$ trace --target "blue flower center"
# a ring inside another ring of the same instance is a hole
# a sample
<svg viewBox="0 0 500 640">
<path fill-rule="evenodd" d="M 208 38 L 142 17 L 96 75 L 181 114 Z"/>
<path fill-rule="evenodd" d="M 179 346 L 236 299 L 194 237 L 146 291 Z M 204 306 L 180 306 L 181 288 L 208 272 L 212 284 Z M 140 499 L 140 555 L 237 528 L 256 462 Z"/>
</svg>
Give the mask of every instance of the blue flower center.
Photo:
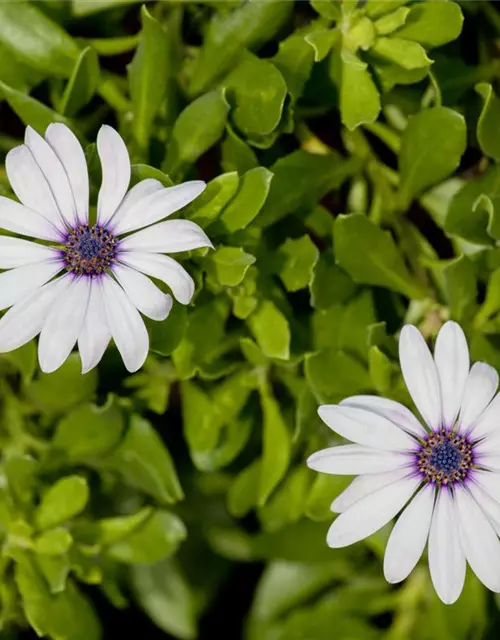
<svg viewBox="0 0 500 640">
<path fill-rule="evenodd" d="M 446 473 L 450 473 L 459 469 L 462 456 L 454 445 L 447 441 L 442 444 L 434 447 L 430 456 L 429 462 L 435 469 Z"/>
<path fill-rule="evenodd" d="M 116 252 L 116 240 L 112 234 L 104 228 L 97 225 L 90 227 L 87 225 L 80 225 L 69 233 L 63 249 L 64 258 L 67 270 L 73 272 L 78 275 L 94 276 L 102 274 L 111 264 L 115 258 Z"/>
<path fill-rule="evenodd" d="M 464 480 L 473 464 L 472 447 L 465 438 L 455 433 L 442 430 L 440 432 L 431 434 L 427 437 L 417 455 L 417 465 L 425 480 L 439 484 L 450 484 Z"/>
</svg>

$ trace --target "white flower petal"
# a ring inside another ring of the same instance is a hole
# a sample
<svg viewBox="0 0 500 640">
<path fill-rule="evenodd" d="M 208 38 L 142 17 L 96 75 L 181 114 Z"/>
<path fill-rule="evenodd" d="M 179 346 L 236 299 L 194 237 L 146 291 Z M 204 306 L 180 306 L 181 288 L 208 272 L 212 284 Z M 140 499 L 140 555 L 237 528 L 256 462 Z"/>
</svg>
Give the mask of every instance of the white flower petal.
<svg viewBox="0 0 500 640">
<path fill-rule="evenodd" d="M 41 330 L 47 316 L 51 309 L 56 298 L 64 293 L 71 283 L 71 278 L 68 274 L 46 284 L 10 308 L 0 320 L 0 353 L 12 351 L 32 340 Z"/>
<path fill-rule="evenodd" d="M 195 287 L 193 279 L 183 267 L 173 259 L 162 254 L 146 253 L 132 251 L 130 252 L 122 252 L 119 256 L 120 261 L 144 273 L 165 283 L 171 290 L 175 298 L 182 304 L 189 304 L 194 293 Z"/>
<path fill-rule="evenodd" d="M 494 592 L 500 592 L 500 542 L 491 524 L 467 489 L 458 485 L 454 487 L 456 511 L 458 516 L 460 537 L 463 549 L 468 563 L 473 571 L 482 583 Z"/>
<path fill-rule="evenodd" d="M 387 472 L 362 475 L 356 477 L 351 483 L 332 503 L 330 508 L 332 512 L 341 513 L 349 508 L 359 500 L 389 484 L 405 477 L 409 474 L 409 467 L 402 467 L 402 468 Z"/>
<path fill-rule="evenodd" d="M 498 502 L 500 503 L 500 474 L 492 472 L 479 470 L 475 470 L 472 477 L 473 483 L 478 485 Z"/>
<path fill-rule="evenodd" d="M 58 261 L 50 260 L 16 268 L 0 274 L 0 310 L 5 309 L 15 304 L 46 283 L 62 269 L 62 264 Z"/>
<path fill-rule="evenodd" d="M 63 241 L 63 233 L 58 229 L 42 215 L 23 205 L 3 196 L 0 196 L 0 227 L 11 232 L 31 237 L 59 242 Z"/>
<path fill-rule="evenodd" d="M 423 337 L 416 327 L 412 325 L 405 325 L 401 332 L 399 342 L 399 353 L 401 368 L 406 385 L 418 410 L 427 424 L 434 429 L 438 429 L 441 425 L 442 420 L 441 411 L 441 401 L 439 379 L 436 366 L 433 358 Z"/>
<path fill-rule="evenodd" d="M 409 467 L 412 459 L 407 455 L 391 451 L 383 451 L 357 445 L 342 445 L 321 450 L 308 457 L 307 464 L 311 469 L 325 473 L 337 475 L 352 475 L 378 473 L 388 472 L 403 467 Z"/>
<path fill-rule="evenodd" d="M 100 283 L 103 289 L 103 297 L 107 321 L 113 338 L 128 371 L 135 372 L 143 365 L 148 353 L 149 339 L 145 325 L 139 313 L 120 286 L 111 277 L 104 277 Z"/>
<path fill-rule="evenodd" d="M 84 224 L 88 222 L 89 197 L 89 187 L 88 170 L 84 152 L 78 140 L 72 131 L 65 125 L 61 123 L 51 123 L 47 129 L 45 135 L 46 139 L 60 160 L 66 172 L 70 184 L 74 199 L 79 223 Z"/>
<path fill-rule="evenodd" d="M 5 163 L 10 184 L 18 199 L 27 207 L 40 214 L 63 234 L 65 230 L 64 220 L 48 183 L 42 171 L 34 158 L 32 152 L 25 144 L 14 148 L 7 153 Z"/>
<path fill-rule="evenodd" d="M 450 321 L 444 324 L 437 336 L 434 353 L 434 357 L 439 375 L 441 392 L 443 420 L 443 425 L 449 429 L 453 427 L 461 405 L 465 385 L 469 371 L 470 362 L 467 342 L 463 331 L 457 323 Z"/>
<path fill-rule="evenodd" d="M 45 321 L 40 334 L 38 353 L 40 368 L 46 373 L 51 373 L 60 367 L 72 351 L 82 327 L 87 309 L 90 289 L 90 278 L 80 277 L 73 280 L 68 289 L 56 299 Z"/>
<path fill-rule="evenodd" d="M 483 412 L 479 416 L 468 433 L 475 439 L 483 438 L 487 436 L 492 437 L 496 436 L 500 437 L 500 394 L 497 394 Z"/>
<path fill-rule="evenodd" d="M 500 455 L 497 454 L 485 455 L 482 454 L 475 456 L 475 463 L 480 466 L 484 468 L 493 472 L 500 472 Z"/>
<path fill-rule="evenodd" d="M 132 210 L 136 211 L 137 215 L 145 214 L 144 210 L 148 207 L 152 196 L 165 188 L 161 182 L 155 179 L 145 179 L 133 186 L 126 194 L 123 200 L 109 222 L 107 226 L 115 234 L 117 234 L 117 228 L 121 221 L 127 218 Z"/>
<path fill-rule="evenodd" d="M 369 410 L 386 418 L 407 432 L 419 438 L 425 437 L 428 433 L 412 412 L 403 405 L 395 401 L 383 397 L 366 395 L 359 395 L 347 398 L 340 402 L 340 405 L 344 405 Z"/>
<path fill-rule="evenodd" d="M 148 317 L 155 320 L 165 320 L 169 313 L 172 307 L 172 299 L 170 295 L 164 293 L 147 277 L 138 271 L 125 265 L 118 264 L 114 264 L 112 269 L 118 281 L 134 306 L 142 313 Z"/>
<path fill-rule="evenodd" d="M 337 517 L 329 529 L 327 536 L 327 544 L 333 548 L 344 547 L 359 541 L 371 535 L 388 523 L 401 509 L 405 505 L 420 483 L 420 477 L 410 476 L 401 480 L 396 481 L 385 487 L 356 502 L 352 507 Z"/>
<path fill-rule="evenodd" d="M 91 286 L 87 311 L 81 331 L 78 337 L 78 347 L 82 363 L 82 373 L 85 374 L 96 366 L 101 359 L 111 339 L 111 333 L 107 322 L 102 295 L 102 286 L 96 281 L 91 283 Z"/>
<path fill-rule="evenodd" d="M 479 458 L 485 456 L 496 455 L 500 454 L 500 434 L 494 434 L 496 435 L 486 437 L 473 445 L 473 449 L 476 463 Z"/>
<path fill-rule="evenodd" d="M 8 269 L 18 267 L 37 262 L 42 262 L 58 256 L 57 253 L 53 248 L 30 241 L 6 236 L 0 236 L 0 269 Z"/>
<path fill-rule="evenodd" d="M 403 451 L 414 450 L 416 446 L 415 440 L 392 422 L 380 415 L 367 410 L 343 405 L 321 405 L 318 410 L 318 415 L 332 430 L 355 443 L 385 450 Z"/>
<path fill-rule="evenodd" d="M 206 186 L 204 181 L 191 181 L 179 185 L 155 191 L 145 199 L 137 202 L 132 206 L 126 207 L 126 212 L 121 212 L 121 206 L 113 220 L 113 233 L 118 235 L 146 227 L 163 219 L 182 208 L 194 200 L 202 193 Z"/>
<path fill-rule="evenodd" d="M 172 220 L 163 222 L 136 232 L 120 241 L 120 249 L 126 251 L 143 251 L 157 253 L 175 253 L 205 247 L 214 247 L 205 233 L 198 225 L 191 221 L 185 220 Z"/>
<path fill-rule="evenodd" d="M 462 548 L 457 530 L 458 524 L 453 503 L 453 498 L 450 490 L 444 488 L 439 491 L 434 510 L 430 529 L 428 553 L 429 557 L 429 566 L 432 582 L 439 598 L 446 604 L 453 604 L 459 597 L 464 585 L 466 570 L 465 556 Z"/>
<path fill-rule="evenodd" d="M 75 202 L 67 174 L 61 162 L 49 143 L 32 128 L 28 126 L 25 133 L 25 143 L 31 152 L 35 160 L 43 174 L 48 184 L 57 205 L 59 211 L 66 223 L 70 226 L 76 225 L 78 221 L 76 213 Z"/>
<path fill-rule="evenodd" d="M 102 169 L 102 182 L 98 197 L 97 214 L 98 223 L 103 226 L 111 219 L 121 203 L 127 191 L 131 174 L 131 168 L 129 156 L 125 143 L 119 134 L 111 126 L 103 125 L 99 131 L 97 138 L 97 147 Z"/>
<path fill-rule="evenodd" d="M 493 527 L 498 536 L 500 533 L 500 503 L 496 500 L 476 482 L 472 480 L 472 482 L 467 483 L 467 487 L 475 501 L 481 508 Z"/>
<path fill-rule="evenodd" d="M 470 371 L 466 382 L 458 421 L 460 431 L 465 433 L 471 431 L 475 423 L 491 401 L 497 390 L 498 384 L 498 374 L 494 368 L 482 362 L 476 362 L 472 367 Z"/>
<path fill-rule="evenodd" d="M 388 540 L 384 558 L 384 574 L 387 581 L 391 583 L 397 583 L 405 579 L 415 567 L 423 552 L 428 538 L 434 504 L 434 497 L 435 491 L 433 485 L 425 485 L 405 509 L 397 521 Z"/>
</svg>

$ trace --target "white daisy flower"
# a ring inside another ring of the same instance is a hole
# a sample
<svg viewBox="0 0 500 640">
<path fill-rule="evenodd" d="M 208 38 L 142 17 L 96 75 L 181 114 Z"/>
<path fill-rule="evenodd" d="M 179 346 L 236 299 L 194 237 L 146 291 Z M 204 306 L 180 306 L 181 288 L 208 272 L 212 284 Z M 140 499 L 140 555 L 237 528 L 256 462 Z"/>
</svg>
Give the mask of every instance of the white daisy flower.
<svg viewBox="0 0 500 640">
<path fill-rule="evenodd" d="M 112 337 L 127 368 L 131 373 L 142 366 L 149 350 L 148 334 L 140 313 L 155 320 L 165 320 L 172 306 L 172 298 L 160 290 L 147 275 L 166 283 L 179 303 L 188 304 L 195 290 L 192 278 L 176 261 L 164 255 L 213 245 L 198 225 L 186 220 L 160 221 L 194 200 L 205 188 L 205 182 L 193 181 L 167 188 L 155 179 L 143 180 L 127 192 L 131 175 L 131 166 L 126 146 L 119 134 L 109 126 L 102 126 L 97 137 L 97 149 L 102 168 L 102 184 L 98 196 L 96 224 L 89 221 L 89 180 L 84 152 L 74 134 L 64 124 L 50 124 L 44 138 L 30 127 L 26 129 L 25 143 L 11 150 L 6 156 L 6 169 L 12 189 L 22 204 L 0 196 L 0 227 L 14 233 L 50 242 L 50 246 L 18 238 L 0 236 L 0 269 L 9 269 L 0 275 L 0 310 L 10 308 L 0 321 L 0 353 L 14 350 L 40 334 L 38 353 L 42 371 L 51 372 L 61 366 L 77 342 L 84 373 L 97 366 Z"/>
<path fill-rule="evenodd" d="M 500 476 L 500 394 L 496 394 L 499 375 L 490 365 L 478 362 L 469 369 L 469 352 L 463 331 L 455 322 L 446 322 L 437 338 L 433 357 L 419 331 L 410 324 L 402 329 L 399 344 L 401 369 L 409 392 L 428 429 L 404 406 L 391 400 L 373 396 L 353 396 L 336 405 L 324 405 L 319 408 L 319 416 L 334 431 L 354 443 L 325 449 L 310 456 L 307 464 L 314 470 L 331 474 L 358 475 L 344 492 L 333 501 L 332 511 L 340 513 L 329 529 L 326 542 L 333 548 L 344 547 L 371 535 L 385 525 L 404 509 L 391 532 L 385 552 L 384 573 L 389 582 L 396 583 L 406 578 L 417 564 L 427 543 L 430 575 L 438 596 L 447 604 L 455 603 L 463 588 L 467 562 L 480 580 L 492 591 L 500 592 Z"/>
</svg>

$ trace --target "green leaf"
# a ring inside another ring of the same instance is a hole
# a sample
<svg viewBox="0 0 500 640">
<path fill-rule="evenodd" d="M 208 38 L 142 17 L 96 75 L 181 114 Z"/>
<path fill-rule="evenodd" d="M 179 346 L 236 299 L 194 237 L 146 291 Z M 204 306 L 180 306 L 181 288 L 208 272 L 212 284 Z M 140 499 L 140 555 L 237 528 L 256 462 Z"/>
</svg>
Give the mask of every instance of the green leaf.
<svg viewBox="0 0 500 640">
<path fill-rule="evenodd" d="M 24 384 L 29 384 L 33 378 L 37 368 L 37 353 L 36 346 L 34 341 L 30 341 L 21 347 L 4 355 L 16 368 L 20 373 Z"/>
<path fill-rule="evenodd" d="M 291 441 L 290 434 L 280 411 L 279 405 L 267 387 L 262 387 L 260 391 L 263 420 L 263 450 L 260 468 L 260 476 L 258 486 L 257 503 L 260 507 L 265 504 L 276 487 L 286 473 L 290 461 L 291 447 Z"/>
<path fill-rule="evenodd" d="M 36 556 L 36 563 L 49 587 L 51 594 L 57 594 L 65 591 L 67 583 L 67 579 L 71 568 L 67 555 L 46 555 L 40 554 Z"/>
<path fill-rule="evenodd" d="M 257 631 L 258 625 L 284 619 L 287 614 L 299 611 L 299 607 L 306 602 L 311 602 L 331 585 L 333 581 L 339 578 L 339 566 L 332 563 L 315 563 L 311 564 L 280 561 L 273 561 L 267 565 L 258 583 L 252 608 L 249 623 L 250 630 Z M 301 612 L 297 617 L 297 622 L 305 615 Z M 251 633 L 249 637 L 254 638 L 259 636 Z"/>
<path fill-rule="evenodd" d="M 26 505 L 31 504 L 33 496 L 37 483 L 38 464 L 33 458 L 28 455 L 13 454 L 6 457 L 4 464 L 4 468 L 9 490 L 15 501 Z"/>
<path fill-rule="evenodd" d="M 52 446 L 64 452 L 69 461 L 77 461 L 104 454 L 117 445 L 122 435 L 125 425 L 123 413 L 111 395 L 105 405 L 99 407 L 95 405 L 86 404 L 70 412 L 59 421 L 52 442 Z"/>
<path fill-rule="evenodd" d="M 79 476 L 74 475 L 62 478 L 45 491 L 35 514 L 35 520 L 36 524 L 39 529 L 48 529 L 65 522 L 81 512 L 86 506 L 89 496 L 89 489 L 86 480 Z"/>
<path fill-rule="evenodd" d="M 379 37 L 370 51 L 371 53 L 396 64 L 405 69 L 409 70 L 418 69 L 429 66 L 433 61 L 427 56 L 424 48 L 416 42 L 394 37 Z"/>
<path fill-rule="evenodd" d="M 303 516 L 308 492 L 310 484 L 310 473 L 307 468 L 301 466 L 291 471 L 283 481 L 270 499 L 264 506 L 260 508 L 258 514 L 264 530 L 270 532 L 279 530 L 290 524 L 297 522 Z"/>
<path fill-rule="evenodd" d="M 221 212 L 232 199 L 237 192 L 239 181 L 238 174 L 234 171 L 229 173 L 224 173 L 218 176 L 209 182 L 206 188 L 198 198 L 184 209 L 183 217 L 195 222 L 204 228 L 219 216 Z"/>
<path fill-rule="evenodd" d="M 298 150 L 277 160 L 271 168 L 274 177 L 268 197 L 259 218 L 259 226 L 267 227 L 277 222 L 287 215 L 297 212 L 309 212 L 321 198 L 331 191 L 338 188 L 349 176 L 357 171 L 359 165 L 357 157 L 346 161 L 337 153 L 333 153 L 326 155 L 315 155 L 302 150 Z"/>
<path fill-rule="evenodd" d="M 248 439 L 253 422 L 243 419 L 239 421 L 239 416 L 249 397 L 254 383 L 253 375 L 243 372 L 226 377 L 223 382 L 211 388 L 209 397 L 198 385 L 186 382 L 182 386 L 182 402 L 184 429 L 191 456 L 197 468 L 204 471 L 212 471 L 229 463 L 240 451 Z"/>
<path fill-rule="evenodd" d="M 40 133 L 43 134 L 49 125 L 54 122 L 61 122 L 73 130 L 73 127 L 69 120 L 64 117 L 37 100 L 7 85 L 0 81 L 0 98 L 4 98 L 12 109 L 22 121 L 26 125 L 30 125 Z"/>
<path fill-rule="evenodd" d="M 218 282 L 222 285 L 231 287 L 236 286 L 241 283 L 250 265 L 255 263 L 255 257 L 247 253 L 240 248 L 219 246 L 214 254 L 211 255 L 211 259 L 215 267 L 215 271 Z"/>
<path fill-rule="evenodd" d="M 273 173 L 264 167 L 257 167 L 246 172 L 241 179 L 239 188 L 236 195 L 225 208 L 220 217 L 220 221 L 226 231 L 232 233 L 240 229 L 246 228 L 258 215 L 265 203 L 270 190 L 273 178 Z"/>
<path fill-rule="evenodd" d="M 258 163 L 255 153 L 252 148 L 243 141 L 233 130 L 229 124 L 227 127 L 227 134 L 221 146 L 222 157 L 221 162 L 222 168 L 227 172 L 238 172 L 240 175 L 256 167 Z"/>
<path fill-rule="evenodd" d="M 394 11 L 398 9 L 399 7 L 408 3 L 408 0 L 368 0 L 367 4 L 365 9 L 368 16 L 372 18 L 377 18 L 386 14 Z"/>
<path fill-rule="evenodd" d="M 181 379 L 187 379 L 193 376 L 201 364 L 210 359 L 219 347 L 219 343 L 224 334 L 226 321 L 229 313 L 229 304 L 227 300 L 220 296 L 214 298 L 206 304 L 197 306 L 189 316 L 187 329 L 183 339 L 172 355 L 175 368 Z"/>
<path fill-rule="evenodd" d="M 48 636 L 60 640 L 100 640 L 101 632 L 98 620 L 89 602 L 78 590 L 73 582 L 69 581 L 66 589 L 60 594 L 50 594 L 43 577 L 30 558 L 26 554 L 15 564 L 15 580 L 21 596 L 24 612 L 29 623 L 39 636 Z"/>
<path fill-rule="evenodd" d="M 500 162 L 500 134 L 497 126 L 500 116 L 500 100 L 494 92 L 491 84 L 481 83 L 476 86 L 476 91 L 482 96 L 484 103 L 477 125 L 477 138 L 482 151 L 488 156 Z"/>
<path fill-rule="evenodd" d="M 140 3 L 142 0 L 92 0 L 89 4 L 88 0 L 72 0 L 72 6 L 73 12 L 76 17 L 86 17 L 98 12 L 105 11 L 109 9 L 115 9 L 123 6 L 124 7 L 131 4 Z"/>
<path fill-rule="evenodd" d="M 151 515 L 142 526 L 136 529 L 128 536 L 114 543 L 106 549 L 106 554 L 118 561 L 130 564 L 153 564 L 175 553 L 187 534 L 184 524 L 175 514 L 162 510 L 158 510 Z"/>
<path fill-rule="evenodd" d="M 429 75 L 429 67 L 409 70 L 375 56 L 366 55 L 366 58 L 370 65 L 371 70 L 375 75 L 384 93 L 391 91 L 397 85 L 408 85 L 418 83 Z"/>
<path fill-rule="evenodd" d="M 141 9 L 141 17 L 142 27 L 139 44 L 133 59 L 128 68 L 128 76 L 133 109 L 133 132 L 140 149 L 146 149 L 148 145 L 154 120 L 163 100 L 166 90 L 170 63 L 169 58 L 168 36 L 162 25 L 149 13 L 144 4 Z"/>
<path fill-rule="evenodd" d="M 410 10 L 405 26 L 398 32 L 398 36 L 410 40 L 415 40 L 427 48 L 440 46 L 456 39 L 461 33 L 463 21 L 462 11 L 458 3 L 445 0 L 436 0 L 432 2 L 419 2 L 411 5 Z"/>
<path fill-rule="evenodd" d="M 364 362 L 368 356 L 366 338 L 368 327 L 376 321 L 377 317 L 375 311 L 372 291 L 365 289 L 360 291 L 348 301 L 340 304 L 336 304 L 324 310 L 317 311 L 312 318 L 312 328 L 314 348 L 319 349 L 331 347 L 356 355 Z"/>
<path fill-rule="evenodd" d="M 374 24 L 377 34 L 382 35 L 387 35 L 401 28 L 405 23 L 410 12 L 410 9 L 406 7 L 401 7 L 392 12 L 378 19 Z"/>
<path fill-rule="evenodd" d="M 13 53 L 17 59 L 28 66 L 55 76 L 69 77 L 79 54 L 77 45 L 65 31 L 31 3 L 25 2 L 18 3 L 2 2 L 0 6 L 0 42 Z"/>
<path fill-rule="evenodd" d="M 306 513 L 307 517 L 317 522 L 330 521 L 332 516 L 331 505 L 333 501 L 350 483 L 350 479 L 345 476 L 334 476 L 323 474 L 318 474 L 314 481 L 309 494 L 306 506 Z"/>
<path fill-rule="evenodd" d="M 149 422 L 137 415 L 133 415 L 128 429 L 123 439 L 117 448 L 109 455 L 99 459 L 99 466 L 113 471 L 119 475 L 124 483 L 154 497 L 162 503 L 173 503 L 183 498 L 183 493 L 175 469 L 173 462 L 168 451 L 158 435 Z"/>
<path fill-rule="evenodd" d="M 475 319 L 475 326 L 480 327 L 490 319 L 490 317 L 497 313 L 500 309 L 500 268 L 497 268 L 491 275 L 488 281 L 485 298 L 484 302 L 479 310 Z"/>
<path fill-rule="evenodd" d="M 446 232 L 461 237 L 477 244 L 492 245 L 492 239 L 487 230 L 490 224 L 490 214 L 484 206 L 476 206 L 481 204 L 480 196 L 487 196 L 494 208 L 494 219 L 500 215 L 500 205 L 499 201 L 500 191 L 500 166 L 495 164 L 491 166 L 480 176 L 464 184 L 462 188 L 457 192 L 451 201 L 445 223 Z"/>
<path fill-rule="evenodd" d="M 314 269 L 319 257 L 319 251 L 308 235 L 305 235 L 297 239 L 288 238 L 284 244 L 279 248 L 279 255 L 284 259 L 284 263 L 280 270 L 279 275 L 288 291 L 297 291 L 308 286 L 312 280 Z"/>
<path fill-rule="evenodd" d="M 60 555 L 66 553 L 70 547 L 73 541 L 71 534 L 65 529 L 59 528 L 46 531 L 39 535 L 34 541 L 34 551 L 39 554 L 46 555 Z"/>
<path fill-rule="evenodd" d="M 409 272 L 389 232 L 382 230 L 360 213 L 347 216 L 339 216 L 336 221 L 334 229 L 335 251 L 337 262 L 352 278 L 355 282 L 387 287 L 411 298 L 422 298 L 426 296 L 426 289 L 417 282 Z M 363 256 L 363 260 L 359 260 L 359 256 Z"/>
<path fill-rule="evenodd" d="M 315 266 L 311 283 L 310 282 L 311 300 L 311 305 L 317 309 L 326 309 L 335 304 L 341 303 L 348 299 L 356 290 L 356 286 L 348 274 L 335 264 L 332 251 L 324 251 L 320 253 L 319 259 Z"/>
<path fill-rule="evenodd" d="M 232 113 L 232 121 L 237 129 L 252 142 L 258 145 L 259 139 L 269 134 L 276 129 L 281 119 L 287 92 L 286 83 L 278 69 L 269 61 L 247 54 L 241 63 L 223 82 L 228 92 L 228 99 L 234 106 Z"/>
<path fill-rule="evenodd" d="M 319 27 L 314 29 L 307 34 L 304 39 L 314 49 L 314 61 L 319 62 L 325 59 L 336 43 L 340 41 L 340 32 L 336 29 L 327 29 L 329 28 Z"/>
<path fill-rule="evenodd" d="M 138 602 L 147 614 L 161 630 L 183 640 L 193 640 L 197 639 L 196 602 L 195 597 L 177 562 L 172 559 L 166 559 L 154 565 L 134 565 L 131 569 L 131 581 Z"/>
<path fill-rule="evenodd" d="M 24 93 L 28 93 L 31 87 L 39 83 L 43 78 L 43 73 L 24 64 L 18 60 L 12 50 L 0 41 L 0 80 L 7 85 Z"/>
<path fill-rule="evenodd" d="M 261 474 L 261 460 L 255 460 L 252 464 L 239 473 L 230 485 L 227 497 L 227 508 L 230 514 L 236 517 L 241 517 L 247 514 L 252 508 L 256 506 L 258 497 L 258 490 Z"/>
<path fill-rule="evenodd" d="M 141 163 L 131 165 L 131 174 L 132 182 L 137 183 L 143 180 L 150 178 L 158 180 L 165 187 L 170 187 L 174 185 L 174 183 L 168 175 L 156 168 Z"/>
<path fill-rule="evenodd" d="M 153 352 L 163 356 L 169 356 L 178 346 L 182 340 L 185 334 L 187 326 L 187 308 L 179 303 L 174 303 L 173 307 L 167 318 L 163 321 L 155 321 L 147 322 L 150 336 L 150 348 Z"/>
<path fill-rule="evenodd" d="M 293 35 L 279 43 L 279 48 L 278 52 L 272 59 L 273 64 L 277 67 L 285 81 L 288 91 L 296 102 L 301 96 L 305 85 L 310 75 L 314 61 L 314 49 L 308 38 Z"/>
<path fill-rule="evenodd" d="M 97 374 L 95 369 L 82 377 L 81 372 L 81 363 L 77 354 L 72 354 L 56 372 L 49 374 L 43 374 L 28 387 L 28 394 L 33 403 L 43 412 L 49 414 L 63 414 L 82 402 L 93 398 L 97 385 Z"/>
<path fill-rule="evenodd" d="M 464 117 L 452 109 L 444 107 L 435 107 L 421 112 L 411 118 L 402 136 L 399 164 L 401 178 L 400 187 L 400 194 L 402 201 L 406 203 L 426 189 L 443 180 L 451 174 L 458 166 L 461 158 L 466 148 L 466 127 Z"/>
<path fill-rule="evenodd" d="M 169 143 L 167 156 L 165 164 L 165 168 L 168 173 L 175 174 L 184 169 L 184 167 L 194 163 L 199 157 L 209 149 L 222 137 L 226 124 L 229 107 L 224 90 L 218 89 L 205 94 L 189 104 L 182 112 L 175 122 Z"/>
<path fill-rule="evenodd" d="M 464 317 L 465 312 L 470 305 L 476 301 L 477 293 L 477 285 L 474 267 L 470 259 L 467 256 L 463 255 L 452 261 L 443 268 L 444 285 L 452 318 L 460 322 Z"/>
<path fill-rule="evenodd" d="M 144 507 L 144 508 L 130 515 L 124 516 L 120 516 L 102 519 L 97 522 L 98 532 L 96 540 L 99 544 L 104 545 L 112 544 L 128 536 L 145 523 L 149 519 L 153 512 L 152 507 Z"/>
<path fill-rule="evenodd" d="M 342 121 L 351 131 L 361 124 L 374 122 L 377 118 L 381 108 L 379 93 L 368 69 L 366 64 L 352 53 L 345 51 L 341 57 L 340 104 Z"/>
<path fill-rule="evenodd" d="M 371 382 L 366 368 L 356 359 L 345 352 L 334 349 L 326 349 L 318 353 L 306 356 L 305 367 L 305 373 L 312 390 L 319 402 L 324 403 L 337 402 L 347 396 L 359 394 L 371 388 Z"/>
<path fill-rule="evenodd" d="M 210 24 L 200 52 L 191 75 L 189 89 L 191 94 L 196 95 L 203 92 L 228 71 L 237 65 L 245 48 L 255 49 L 272 38 L 287 21 L 293 9 L 292 3 L 286 2 L 274 2 L 274 0 L 250 0 L 227 15 L 215 14 Z"/>
<path fill-rule="evenodd" d="M 98 84 L 100 71 L 97 53 L 92 48 L 87 47 L 80 54 L 62 97 L 59 110 L 64 116 L 74 116 L 78 111 L 89 103 L 95 92 Z"/>
<path fill-rule="evenodd" d="M 388 357 L 376 346 L 371 346 L 369 353 L 369 372 L 373 387 L 380 395 L 390 394 L 391 386 L 392 365 Z"/>
<path fill-rule="evenodd" d="M 256 311 L 248 319 L 250 329 L 258 344 L 267 357 L 288 360 L 290 356 L 290 345 L 291 337 L 289 324 L 286 318 L 273 302 L 267 300 L 263 300 Z"/>
<path fill-rule="evenodd" d="M 311 0 L 311 5 L 319 15 L 330 20 L 338 21 L 342 18 L 342 14 L 340 4 L 335 0 Z"/>
</svg>

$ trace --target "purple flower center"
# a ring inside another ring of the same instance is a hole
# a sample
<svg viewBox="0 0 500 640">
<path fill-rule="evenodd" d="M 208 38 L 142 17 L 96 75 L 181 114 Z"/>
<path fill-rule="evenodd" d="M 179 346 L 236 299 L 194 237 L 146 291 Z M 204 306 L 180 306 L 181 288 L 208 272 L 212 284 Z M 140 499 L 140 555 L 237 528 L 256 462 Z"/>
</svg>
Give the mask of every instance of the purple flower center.
<svg viewBox="0 0 500 640">
<path fill-rule="evenodd" d="M 473 464 L 473 454 L 471 444 L 463 437 L 453 432 L 449 432 L 443 429 L 439 432 L 428 435 L 417 454 L 417 466 L 426 481 L 442 484 L 452 484 L 466 478 Z"/>
<path fill-rule="evenodd" d="M 117 243 L 115 237 L 107 230 L 97 225 L 90 227 L 87 225 L 80 225 L 69 233 L 63 249 L 63 256 L 67 270 L 79 275 L 95 276 L 103 273 L 111 264 L 115 258 L 117 247 Z"/>
</svg>

